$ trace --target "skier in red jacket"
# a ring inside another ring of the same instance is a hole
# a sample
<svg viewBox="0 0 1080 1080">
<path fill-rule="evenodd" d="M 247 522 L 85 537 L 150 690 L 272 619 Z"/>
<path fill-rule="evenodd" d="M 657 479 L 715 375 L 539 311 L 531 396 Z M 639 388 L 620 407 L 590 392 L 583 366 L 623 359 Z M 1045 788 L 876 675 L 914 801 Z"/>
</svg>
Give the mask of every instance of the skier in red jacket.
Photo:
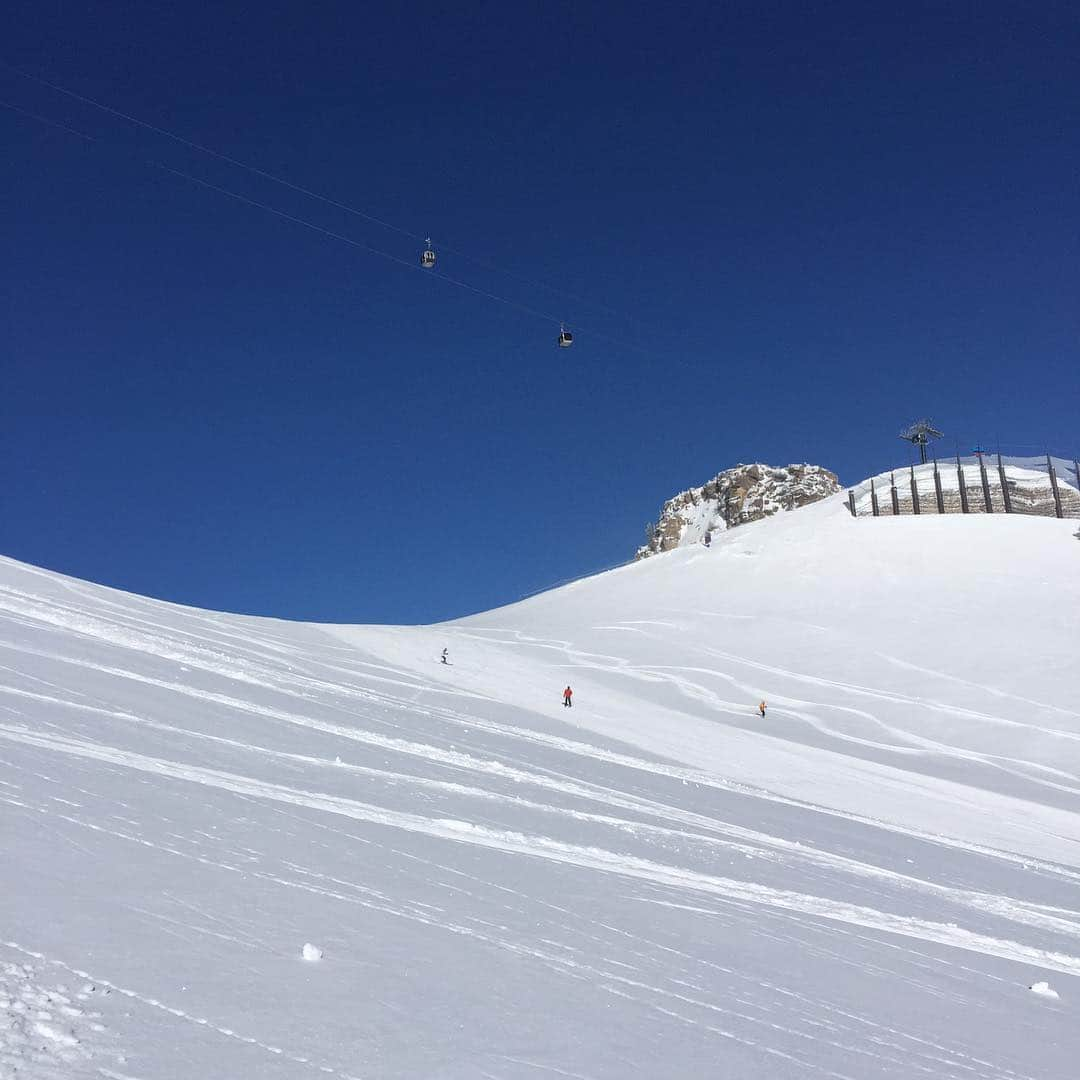
<svg viewBox="0 0 1080 1080">
<path fill-rule="evenodd" d="M 572 707 L 572 696 L 573 692 L 569 684 L 565 689 L 563 695 L 564 703 L 564 707 Z"/>
</svg>

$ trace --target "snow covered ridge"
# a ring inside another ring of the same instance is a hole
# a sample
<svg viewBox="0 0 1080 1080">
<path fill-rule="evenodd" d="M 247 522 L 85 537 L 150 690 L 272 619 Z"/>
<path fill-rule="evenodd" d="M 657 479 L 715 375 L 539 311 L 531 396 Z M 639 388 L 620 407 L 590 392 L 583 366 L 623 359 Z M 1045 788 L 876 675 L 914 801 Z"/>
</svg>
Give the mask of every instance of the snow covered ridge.
<svg viewBox="0 0 1080 1080">
<path fill-rule="evenodd" d="M 840 488 L 837 475 L 818 465 L 792 464 L 782 467 L 756 463 L 738 465 L 723 471 L 704 485 L 680 493 L 664 504 L 658 521 L 650 527 L 647 543 L 638 550 L 637 559 L 700 542 L 706 533 L 719 531 L 809 504 L 836 493 Z"/>
<path fill-rule="evenodd" d="M 1003 513 L 1080 519 L 1080 464 L 1059 458 L 1010 458 L 998 463 L 988 454 L 985 463 L 972 456 L 957 460 L 908 466 L 873 476 L 852 488 L 849 494 L 849 504 L 856 516 L 884 516 L 918 514 L 968 514 Z"/>
</svg>

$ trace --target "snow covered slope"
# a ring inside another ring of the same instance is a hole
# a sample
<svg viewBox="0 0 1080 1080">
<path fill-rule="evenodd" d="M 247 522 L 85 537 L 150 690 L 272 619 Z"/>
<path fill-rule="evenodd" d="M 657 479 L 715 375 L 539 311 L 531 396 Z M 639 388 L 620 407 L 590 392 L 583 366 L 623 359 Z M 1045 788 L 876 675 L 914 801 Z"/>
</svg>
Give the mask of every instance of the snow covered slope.
<svg viewBox="0 0 1080 1080">
<path fill-rule="evenodd" d="M 0 560 L 0 1077 L 260 1078 L 818 1077 L 1073 1080 L 1080 1045 L 1080 675 L 1080 547 L 1073 522 L 1013 516 L 850 518 L 840 497 L 722 534 L 710 549 L 682 548 L 488 614 L 437 627 L 319 627 L 209 613 L 130 596 Z"/>
</svg>

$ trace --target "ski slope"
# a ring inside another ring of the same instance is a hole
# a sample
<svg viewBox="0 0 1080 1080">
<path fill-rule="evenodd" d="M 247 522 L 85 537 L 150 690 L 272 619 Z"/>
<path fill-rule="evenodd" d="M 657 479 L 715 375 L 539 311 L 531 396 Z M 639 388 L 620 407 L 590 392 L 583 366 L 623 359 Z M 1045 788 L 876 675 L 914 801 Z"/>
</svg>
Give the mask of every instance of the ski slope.
<svg viewBox="0 0 1080 1080">
<path fill-rule="evenodd" d="M 1019 516 L 851 518 L 839 497 L 574 584 L 497 611 L 434 627 L 319 626 L 204 612 L 112 591 L 3 559 L 0 574 L 0 1078 L 410 1078 L 772 1078 L 1074 1080 L 1080 1052 L 1080 547 L 1075 523 Z"/>
</svg>

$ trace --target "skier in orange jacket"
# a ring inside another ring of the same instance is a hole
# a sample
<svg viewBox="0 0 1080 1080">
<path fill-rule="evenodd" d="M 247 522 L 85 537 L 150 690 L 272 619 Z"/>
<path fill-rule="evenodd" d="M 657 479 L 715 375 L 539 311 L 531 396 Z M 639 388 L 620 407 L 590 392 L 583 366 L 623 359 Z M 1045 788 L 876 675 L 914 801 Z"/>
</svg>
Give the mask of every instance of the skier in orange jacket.
<svg viewBox="0 0 1080 1080">
<path fill-rule="evenodd" d="M 766 714 L 766 701 L 761 701 L 758 706 L 761 717 L 764 718 Z"/>
<path fill-rule="evenodd" d="M 569 684 L 565 689 L 563 693 L 564 707 L 572 707 L 572 696 L 573 692 Z"/>
</svg>

